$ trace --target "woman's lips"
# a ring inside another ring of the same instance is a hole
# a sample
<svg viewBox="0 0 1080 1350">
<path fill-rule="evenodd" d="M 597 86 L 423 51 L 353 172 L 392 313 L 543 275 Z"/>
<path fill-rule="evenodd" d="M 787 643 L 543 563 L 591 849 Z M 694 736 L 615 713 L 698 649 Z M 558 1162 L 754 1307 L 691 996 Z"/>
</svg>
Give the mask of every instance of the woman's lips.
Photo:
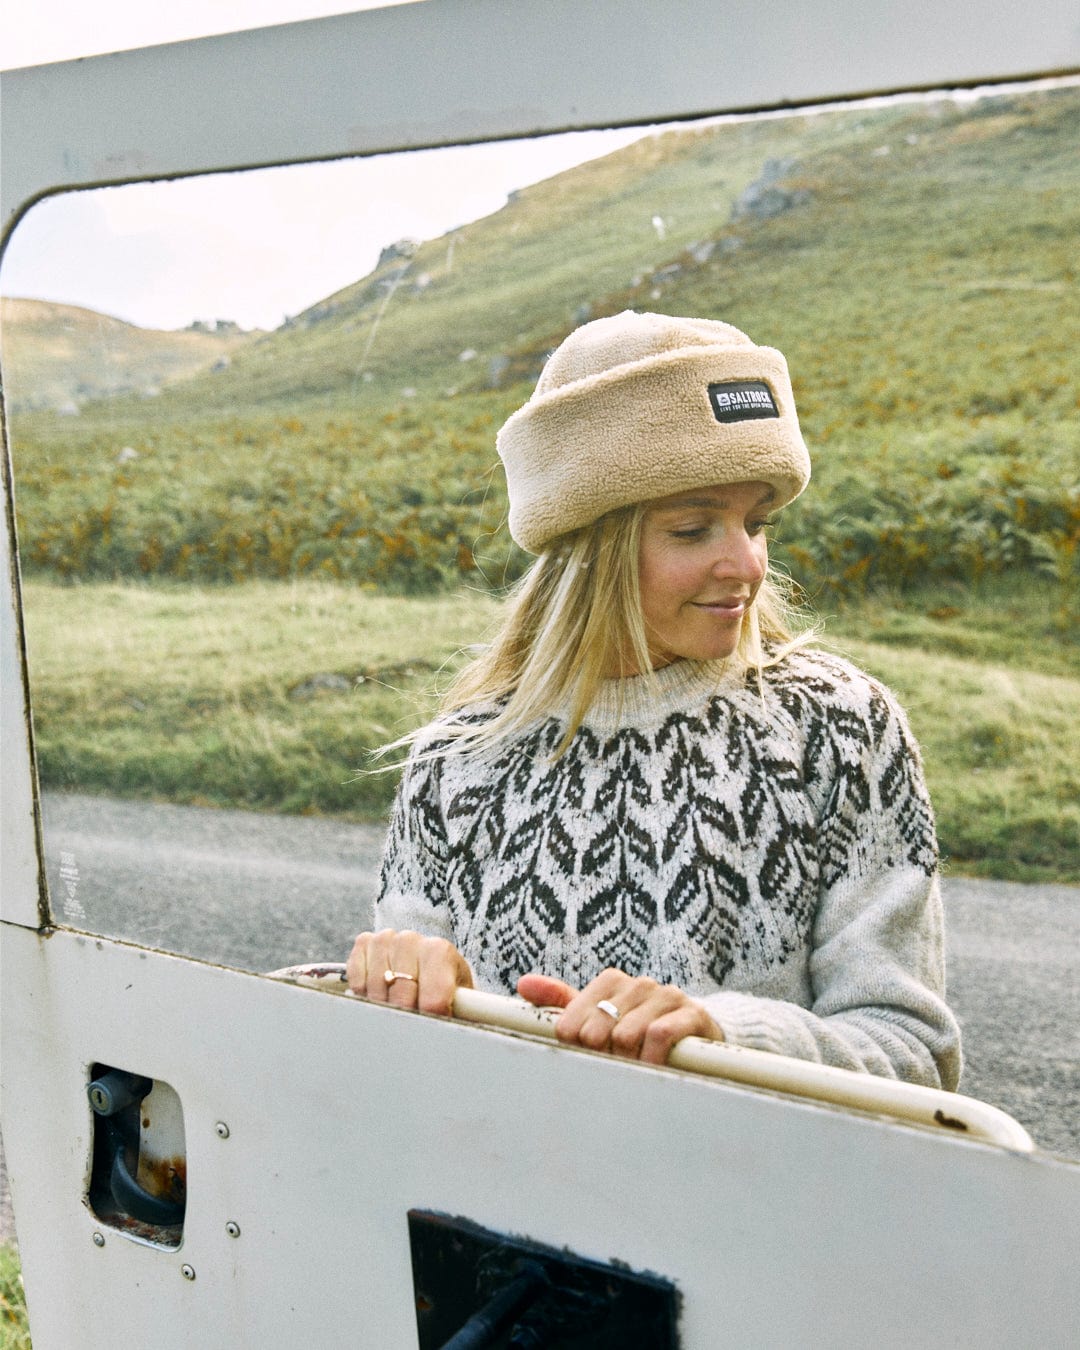
<svg viewBox="0 0 1080 1350">
<path fill-rule="evenodd" d="M 717 600 L 693 602 L 694 606 L 704 610 L 719 617 L 732 618 L 741 617 L 745 612 L 749 601 L 745 598 L 730 598 L 726 597 Z"/>
</svg>

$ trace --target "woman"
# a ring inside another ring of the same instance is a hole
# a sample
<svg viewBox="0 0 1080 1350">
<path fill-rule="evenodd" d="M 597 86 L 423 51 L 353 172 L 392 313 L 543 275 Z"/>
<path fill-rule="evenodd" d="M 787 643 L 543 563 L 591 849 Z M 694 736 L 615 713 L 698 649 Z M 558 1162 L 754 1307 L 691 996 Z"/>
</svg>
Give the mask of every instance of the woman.
<svg viewBox="0 0 1080 1350">
<path fill-rule="evenodd" d="M 933 823 L 916 747 L 893 696 L 862 672 L 792 635 L 779 587 L 768 574 L 766 532 L 772 513 L 802 492 L 811 473 L 784 357 L 724 323 L 627 312 L 580 327 L 549 358 L 533 396 L 501 429 L 497 444 L 507 472 L 512 537 L 539 557 L 516 591 L 495 641 L 457 680 L 437 721 L 414 738 L 389 830 L 376 917 L 383 930 L 358 936 L 347 967 L 351 990 L 368 998 L 446 1015 L 456 987 L 473 983 L 563 1010 L 556 1027 L 560 1040 L 660 1064 L 682 1036 L 695 1035 L 953 1089 L 960 1069 L 959 1029 L 944 1002 L 942 922 Z"/>
</svg>

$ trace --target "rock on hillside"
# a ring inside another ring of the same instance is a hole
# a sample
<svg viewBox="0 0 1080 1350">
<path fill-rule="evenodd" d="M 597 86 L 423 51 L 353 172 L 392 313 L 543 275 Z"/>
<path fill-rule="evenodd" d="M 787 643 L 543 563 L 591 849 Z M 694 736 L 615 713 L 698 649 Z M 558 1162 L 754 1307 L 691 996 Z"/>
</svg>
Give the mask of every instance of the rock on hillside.
<svg viewBox="0 0 1080 1350">
<path fill-rule="evenodd" d="M 735 222 L 746 219 L 759 220 L 770 219 L 810 200 L 811 194 L 808 189 L 785 185 L 785 181 L 798 167 L 797 162 L 789 159 L 770 159 L 765 162 L 760 176 L 746 187 L 733 204 L 731 218 Z"/>
</svg>

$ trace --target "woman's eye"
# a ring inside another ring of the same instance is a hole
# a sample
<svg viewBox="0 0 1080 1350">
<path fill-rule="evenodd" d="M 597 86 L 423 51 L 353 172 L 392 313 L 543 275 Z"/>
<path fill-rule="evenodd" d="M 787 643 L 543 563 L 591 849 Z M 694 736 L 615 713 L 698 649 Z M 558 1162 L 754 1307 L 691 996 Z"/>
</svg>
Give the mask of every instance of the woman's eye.
<svg viewBox="0 0 1080 1350">
<path fill-rule="evenodd" d="M 714 528 L 723 531 L 730 527 L 720 522 L 702 522 L 694 524 L 673 524 L 665 528 L 666 536 L 675 541 L 693 542 L 705 539 Z M 752 537 L 759 535 L 776 524 L 779 517 L 771 516 L 749 520 L 745 524 L 746 533 Z"/>
</svg>

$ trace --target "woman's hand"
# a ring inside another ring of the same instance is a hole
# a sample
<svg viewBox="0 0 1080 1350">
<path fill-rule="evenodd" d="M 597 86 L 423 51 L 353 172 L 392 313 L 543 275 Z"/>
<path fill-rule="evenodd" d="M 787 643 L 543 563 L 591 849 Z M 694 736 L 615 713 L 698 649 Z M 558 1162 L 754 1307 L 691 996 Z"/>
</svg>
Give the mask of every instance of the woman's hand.
<svg viewBox="0 0 1080 1350">
<path fill-rule="evenodd" d="M 364 932 L 357 937 L 347 963 L 346 971 L 350 992 L 371 1001 L 387 1003 L 393 1006 L 447 1016 L 451 1014 L 455 991 L 459 987 L 472 988 L 473 982 L 470 967 L 454 946 L 443 938 L 425 936 L 414 932 L 385 929 L 377 933 Z"/>
<path fill-rule="evenodd" d="M 559 1041 L 656 1064 L 664 1064 L 674 1044 L 688 1035 L 723 1041 L 723 1032 L 701 1004 L 675 986 L 663 986 L 648 977 L 634 977 L 610 967 L 579 992 L 563 982 L 545 975 L 531 974 L 520 977 L 516 990 L 521 997 L 538 1006 L 564 1008 L 555 1028 Z"/>
</svg>

